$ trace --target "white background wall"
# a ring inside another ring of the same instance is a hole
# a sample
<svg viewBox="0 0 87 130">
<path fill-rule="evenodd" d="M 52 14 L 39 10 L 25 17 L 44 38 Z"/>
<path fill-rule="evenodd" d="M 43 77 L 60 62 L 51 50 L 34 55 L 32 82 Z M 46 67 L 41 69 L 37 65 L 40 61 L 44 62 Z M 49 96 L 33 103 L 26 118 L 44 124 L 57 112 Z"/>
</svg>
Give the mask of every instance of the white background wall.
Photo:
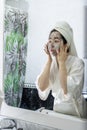
<svg viewBox="0 0 87 130">
<path fill-rule="evenodd" d="M 43 47 L 46 42 L 47 42 L 49 33 L 50 31 L 57 21 L 62 21 L 60 20 L 66 21 L 72 26 L 74 33 L 74 40 L 76 45 L 77 53 L 78 51 L 78 56 L 82 58 L 83 57 L 83 53 L 84 35 L 84 0 L 30 0 L 29 3 L 29 42 L 28 47 L 27 64 L 26 77 L 25 82 L 35 82 L 37 76 L 40 72 L 40 71 L 43 66 L 45 59 L 46 61 L 46 56 L 43 50 Z"/>
<path fill-rule="evenodd" d="M 37 76 L 40 72 L 46 59 L 46 56 L 43 50 L 43 47 L 46 42 L 47 44 L 48 36 L 50 31 L 53 27 L 57 21 L 62 21 L 60 20 L 66 21 L 72 26 L 74 33 L 74 39 L 76 47 L 78 54 L 79 57 L 83 58 L 84 52 L 84 13 L 84 6 L 85 0 L 20 0 L 7 0 L 9 5 L 16 7 L 28 12 L 29 14 L 29 27 L 28 46 L 27 61 L 27 65 L 25 82 L 27 83 L 31 82 L 31 83 L 35 82 Z"/>
</svg>

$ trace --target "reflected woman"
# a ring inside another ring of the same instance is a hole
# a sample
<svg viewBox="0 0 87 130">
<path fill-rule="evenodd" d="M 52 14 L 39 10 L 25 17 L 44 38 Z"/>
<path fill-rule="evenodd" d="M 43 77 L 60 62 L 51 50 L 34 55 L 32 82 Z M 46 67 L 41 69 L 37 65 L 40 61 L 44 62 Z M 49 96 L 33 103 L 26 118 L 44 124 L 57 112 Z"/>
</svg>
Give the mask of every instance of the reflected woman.
<svg viewBox="0 0 87 130">
<path fill-rule="evenodd" d="M 86 104 L 84 99 L 82 95 L 83 84 L 84 66 L 83 61 L 79 58 L 77 57 L 77 53 L 75 47 L 73 37 L 73 31 L 69 24 L 66 22 L 62 21 L 57 23 L 51 32 L 50 32 L 48 41 L 46 45 L 44 46 L 44 50 L 47 55 L 47 60 L 45 65 L 42 71 L 38 76 L 36 81 L 37 91 L 38 89 L 38 94 L 41 99 L 45 101 L 47 98 L 50 92 L 50 90 L 52 90 L 52 94 L 54 98 L 54 103 L 53 110 L 60 113 L 72 115 L 80 117 L 86 117 Z"/>
</svg>

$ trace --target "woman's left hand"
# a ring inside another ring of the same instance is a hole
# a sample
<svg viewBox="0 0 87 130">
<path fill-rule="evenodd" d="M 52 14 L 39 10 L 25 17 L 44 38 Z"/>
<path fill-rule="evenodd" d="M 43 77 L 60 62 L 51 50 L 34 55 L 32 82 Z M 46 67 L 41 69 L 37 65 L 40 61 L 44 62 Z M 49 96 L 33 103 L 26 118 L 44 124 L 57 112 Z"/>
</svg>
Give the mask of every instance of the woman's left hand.
<svg viewBox="0 0 87 130">
<path fill-rule="evenodd" d="M 65 63 L 66 60 L 68 55 L 67 51 L 68 47 L 68 46 L 61 45 L 60 47 L 60 51 L 57 51 L 57 60 L 58 64 L 63 63 Z"/>
<path fill-rule="evenodd" d="M 68 46 L 64 45 L 61 45 L 60 47 L 60 51 L 58 51 L 57 56 L 57 62 L 59 66 L 59 78 L 61 86 L 61 87 L 63 90 L 64 94 L 67 94 L 67 71 L 66 67 L 65 62 L 68 56 L 68 53 L 67 52 Z"/>
</svg>

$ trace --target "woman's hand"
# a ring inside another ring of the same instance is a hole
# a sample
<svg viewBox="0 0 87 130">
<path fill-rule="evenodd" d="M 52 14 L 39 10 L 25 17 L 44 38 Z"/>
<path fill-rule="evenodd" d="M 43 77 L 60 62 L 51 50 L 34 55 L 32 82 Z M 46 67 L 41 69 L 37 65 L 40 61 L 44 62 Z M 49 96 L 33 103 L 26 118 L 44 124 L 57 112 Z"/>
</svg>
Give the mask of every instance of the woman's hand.
<svg viewBox="0 0 87 130">
<path fill-rule="evenodd" d="M 66 60 L 68 55 L 67 50 L 68 50 L 68 46 L 61 45 L 60 47 L 60 51 L 57 52 L 57 60 L 58 64 L 65 63 Z"/>
<path fill-rule="evenodd" d="M 48 49 L 48 43 L 44 45 L 44 50 L 46 54 L 47 54 L 49 59 L 52 61 L 52 59 L 50 53 Z"/>
<path fill-rule="evenodd" d="M 67 71 L 66 67 L 65 62 L 67 58 L 68 54 L 67 52 L 68 46 L 64 45 L 66 46 L 62 45 L 61 44 L 60 49 L 57 53 L 57 62 L 59 66 L 59 76 L 61 87 L 63 90 L 64 94 L 67 94 Z"/>
<path fill-rule="evenodd" d="M 44 50 L 48 56 L 49 54 L 50 56 L 50 53 L 48 49 L 48 44 L 45 44 L 44 46 Z"/>
<path fill-rule="evenodd" d="M 42 91 L 46 90 L 48 88 L 49 84 L 50 70 L 51 65 L 52 61 L 52 59 L 50 55 L 50 53 L 48 49 L 48 45 L 46 44 L 45 43 L 44 50 L 48 57 L 47 62 L 46 62 L 42 72 L 39 76 L 38 81 L 38 85 L 41 90 Z"/>
</svg>

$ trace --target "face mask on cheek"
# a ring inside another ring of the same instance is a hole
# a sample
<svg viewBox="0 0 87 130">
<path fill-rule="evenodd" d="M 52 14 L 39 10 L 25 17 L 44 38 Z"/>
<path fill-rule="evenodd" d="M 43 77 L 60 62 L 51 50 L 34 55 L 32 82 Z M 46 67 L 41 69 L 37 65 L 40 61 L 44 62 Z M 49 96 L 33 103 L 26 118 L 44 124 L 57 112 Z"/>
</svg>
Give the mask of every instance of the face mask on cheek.
<svg viewBox="0 0 87 130">
<path fill-rule="evenodd" d="M 54 43 L 53 46 L 53 48 L 51 44 L 48 44 L 48 49 L 51 54 L 54 53 L 52 54 L 56 54 L 56 53 L 59 49 L 60 48 L 60 44 L 58 43 Z"/>
<path fill-rule="evenodd" d="M 60 44 L 56 43 L 54 43 L 54 48 L 57 52 L 59 50 L 60 46 Z"/>
</svg>

